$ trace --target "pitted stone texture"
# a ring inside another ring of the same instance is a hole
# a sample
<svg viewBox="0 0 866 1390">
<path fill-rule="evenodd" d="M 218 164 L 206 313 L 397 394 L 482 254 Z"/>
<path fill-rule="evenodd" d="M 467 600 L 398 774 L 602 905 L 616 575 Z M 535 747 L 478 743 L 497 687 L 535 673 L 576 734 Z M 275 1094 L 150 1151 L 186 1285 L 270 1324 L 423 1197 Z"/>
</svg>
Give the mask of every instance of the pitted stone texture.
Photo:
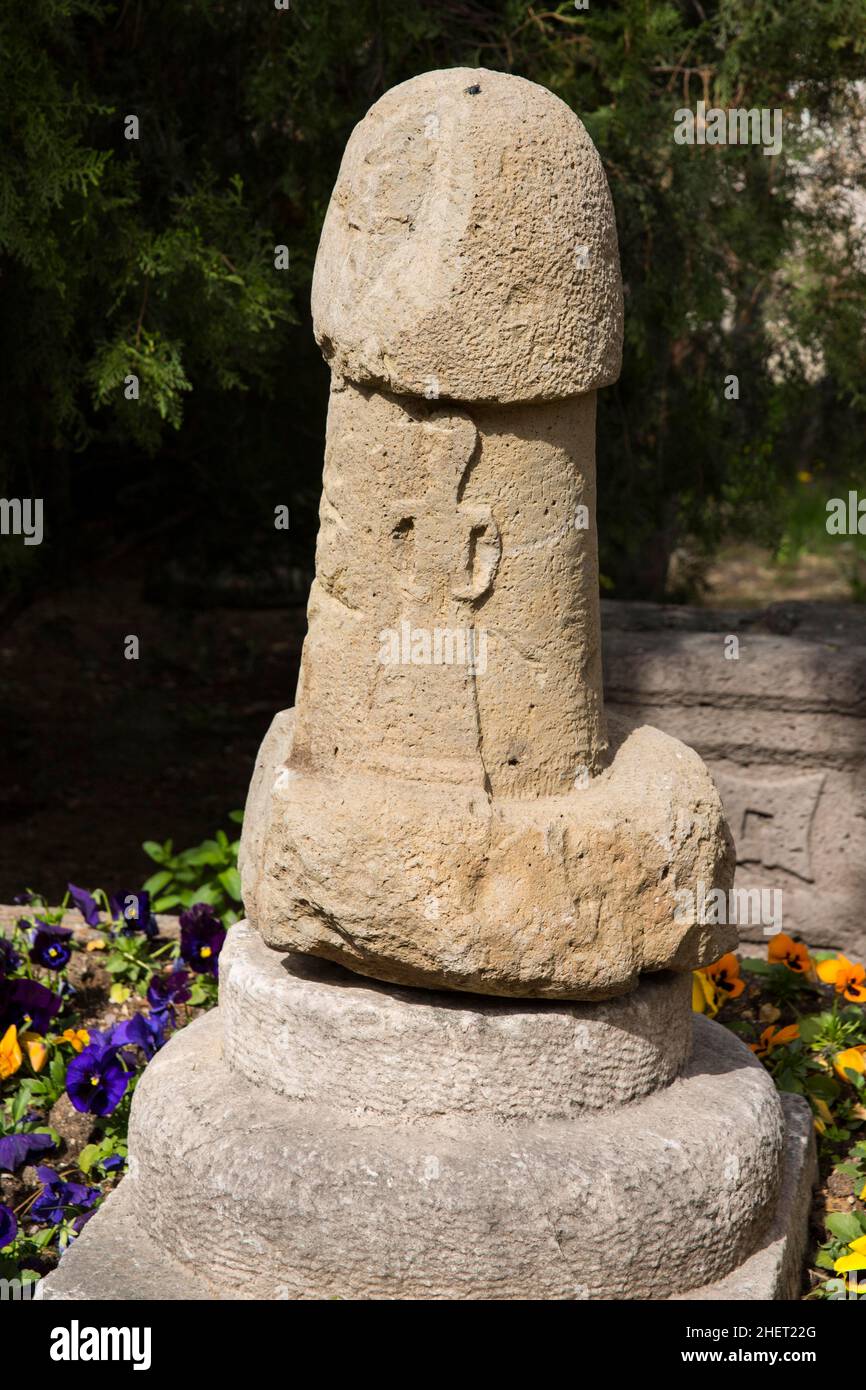
<svg viewBox="0 0 866 1390">
<path fill-rule="evenodd" d="M 363 1114 L 411 1119 L 447 1114 L 493 1120 L 567 1118 L 585 1110 L 621 1105 L 667 1084 L 683 1071 L 692 1045 L 691 982 L 687 976 L 662 975 L 644 980 L 636 991 L 617 1000 L 593 1004 L 513 1003 L 367 983 L 333 965 L 302 956 L 280 957 L 245 922 L 232 927 L 221 956 L 220 1002 L 224 1060 L 231 1070 L 287 1098 Z"/>
<path fill-rule="evenodd" d="M 271 947 L 317 955 L 384 981 L 516 997 L 604 999 L 633 989 L 641 974 L 657 970 L 687 971 L 716 959 L 736 943 L 735 927 L 700 923 L 685 912 L 677 890 L 690 889 L 696 899 L 699 883 L 730 887 L 734 856 L 716 789 L 693 751 L 652 729 L 642 727 L 617 746 L 609 769 L 569 796 L 491 801 L 481 787 L 444 785 L 348 773 L 337 779 L 293 766 L 290 721 L 281 717 L 280 735 L 267 740 L 271 768 L 259 770 L 245 818 L 241 860 L 247 916 Z"/>
<path fill-rule="evenodd" d="M 755 1253 L 739 1267 L 721 1279 L 675 1296 L 675 1300 L 727 1301 L 794 1300 L 800 1298 L 803 1288 L 813 1187 L 819 1176 L 812 1110 L 804 1097 L 783 1093 L 780 1097 L 785 1119 L 785 1148 L 782 1185 L 771 1225 Z"/>
<path fill-rule="evenodd" d="M 413 1124 L 392 1117 L 356 1116 L 330 1106 L 296 1102 L 254 1088 L 222 1062 L 220 1017 L 210 1014 L 177 1034 L 148 1067 L 135 1094 L 130 1131 L 133 1187 L 142 1228 L 170 1259 L 194 1269 L 206 1262 L 208 1283 L 239 1298 L 364 1299 L 660 1299 L 731 1272 L 759 1247 L 771 1220 L 781 1178 L 782 1112 L 770 1077 L 738 1040 L 717 1025 L 697 1018 L 695 1055 L 683 1076 L 664 1090 L 630 1105 L 569 1120 L 493 1124 L 450 1114 Z"/>
<path fill-rule="evenodd" d="M 622 338 L 622 295 L 613 207 L 601 161 L 578 116 L 548 90 L 516 76 L 480 69 L 457 68 L 420 75 L 386 92 L 356 128 L 349 141 L 325 221 L 315 271 L 312 300 L 316 337 L 336 374 L 408 395 L 505 402 L 563 399 L 611 382 L 619 375 Z"/>
<path fill-rule="evenodd" d="M 332 200 L 317 260 L 313 305 L 320 339 L 333 368 L 317 557 L 293 725 L 282 716 L 259 757 L 242 840 L 241 868 L 247 916 L 272 947 L 318 955 L 384 981 L 515 997 L 605 999 L 633 988 L 641 973 L 706 965 L 733 944 L 734 932 L 682 912 L 683 892 L 729 888 L 734 856 L 717 792 L 699 760 L 686 748 L 645 728 L 609 743 L 602 709 L 595 498 L 595 388 L 618 373 L 621 308 L 615 225 L 599 159 L 575 114 L 542 89 L 507 75 L 460 69 L 419 77 L 383 97 L 352 138 Z"/>
<path fill-rule="evenodd" d="M 294 767 L 335 777 L 364 770 L 428 782 L 470 784 L 496 798 L 559 794 L 572 790 L 579 770 L 600 771 L 607 742 L 602 712 L 597 543 L 595 525 L 595 395 L 547 405 L 445 409 L 336 384 L 330 399 L 316 566 L 297 700 Z M 466 633 L 476 641 L 477 659 L 468 661 Z"/>
<path fill-rule="evenodd" d="M 233 1277 L 221 1285 L 207 1283 L 200 1262 L 194 1269 L 178 1266 L 146 1235 L 134 1213 L 147 1205 L 147 1199 L 128 1176 L 65 1254 L 57 1270 L 39 1285 L 39 1296 L 47 1300 L 144 1300 L 235 1299 L 242 1296 Z M 782 1186 L 769 1229 L 754 1252 L 732 1271 L 713 1282 L 671 1297 L 709 1301 L 758 1301 L 795 1299 L 800 1291 L 807 1238 L 811 1191 L 817 1168 L 811 1112 L 800 1096 L 781 1096 L 786 1125 Z M 288 1289 L 277 1284 L 270 1296 L 281 1300 L 288 1296 Z M 586 1298 L 586 1289 L 580 1285 L 570 1298 Z M 392 1296 L 402 1298 L 399 1290 Z"/>
<path fill-rule="evenodd" d="M 77 1239 L 68 1246 L 57 1269 L 39 1283 L 37 1297 L 45 1301 L 124 1301 L 128 1300 L 209 1301 L 229 1294 L 216 1292 L 207 1282 L 203 1270 L 181 1267 L 167 1256 L 146 1233 L 137 1215 L 143 1200 L 128 1176 L 88 1221 L 88 1238 L 85 1243 Z"/>
</svg>

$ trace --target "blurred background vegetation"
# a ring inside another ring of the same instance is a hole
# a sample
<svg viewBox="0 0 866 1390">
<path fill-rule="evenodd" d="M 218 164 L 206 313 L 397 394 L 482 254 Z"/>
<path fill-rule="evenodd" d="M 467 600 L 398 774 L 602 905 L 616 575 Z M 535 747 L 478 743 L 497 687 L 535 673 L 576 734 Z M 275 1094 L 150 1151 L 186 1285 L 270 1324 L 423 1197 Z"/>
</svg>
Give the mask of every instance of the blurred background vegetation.
<svg viewBox="0 0 866 1390">
<path fill-rule="evenodd" d="M 258 0 L 4 0 L 0 20 L 0 495 L 44 497 L 47 535 L 42 547 L 0 546 L 0 581 L 7 600 L 68 583 L 97 557 L 139 577 L 153 598 L 233 592 L 238 602 L 303 596 L 315 534 L 328 382 L 308 320 L 309 281 L 324 212 L 350 129 L 386 88 L 425 69 L 467 64 L 513 71 L 553 89 L 580 114 L 601 151 L 616 206 L 626 294 L 626 347 L 622 380 L 602 394 L 599 428 L 600 526 L 604 587 L 614 597 L 698 596 L 713 554 L 730 536 L 766 547 L 782 561 L 822 540 L 824 499 L 866 481 L 866 257 L 864 253 L 866 6 L 861 0 L 593 0 L 588 7 L 460 0 L 293 0 L 288 11 Z M 710 105 L 782 108 L 785 126 L 783 155 L 767 159 L 759 147 L 677 146 L 672 113 L 701 99 Z M 274 506 L 292 508 L 291 535 L 273 530 Z M 123 398 L 127 373 L 141 379 L 140 401 Z M 289 247 L 290 269 L 274 269 L 274 246 Z M 725 400 L 724 379 L 739 377 L 740 400 Z M 140 139 L 125 139 L 125 117 L 138 116 Z M 851 554 L 851 588 L 858 593 L 857 554 Z"/>
</svg>

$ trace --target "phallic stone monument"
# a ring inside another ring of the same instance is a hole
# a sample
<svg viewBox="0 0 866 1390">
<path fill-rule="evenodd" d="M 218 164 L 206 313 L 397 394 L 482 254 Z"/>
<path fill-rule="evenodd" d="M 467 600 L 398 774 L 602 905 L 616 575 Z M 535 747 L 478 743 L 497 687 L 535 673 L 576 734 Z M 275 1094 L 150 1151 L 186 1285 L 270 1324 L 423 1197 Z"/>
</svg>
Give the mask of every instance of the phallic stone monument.
<svg viewBox="0 0 866 1390">
<path fill-rule="evenodd" d="M 648 726 L 626 734 L 606 725 L 602 701 L 594 472 L 595 396 L 620 370 L 622 299 L 613 208 L 600 160 L 579 118 L 547 91 L 512 75 L 456 68 L 417 77 L 384 95 L 352 134 L 324 226 L 313 288 L 314 331 L 333 372 L 316 571 L 295 710 L 277 715 L 260 753 L 248 799 L 241 861 L 248 921 L 232 929 L 221 960 L 220 1008 L 179 1033 L 148 1067 L 133 1101 L 130 1172 L 46 1283 L 46 1296 L 352 1299 L 604 1299 L 789 1297 L 795 1292 L 812 1160 L 808 1114 L 796 1100 L 783 1109 L 768 1074 L 727 1030 L 691 1014 L 691 970 L 730 949 L 733 933 L 682 911 L 682 890 L 731 886 L 734 852 L 716 789 L 695 752 Z"/>
</svg>

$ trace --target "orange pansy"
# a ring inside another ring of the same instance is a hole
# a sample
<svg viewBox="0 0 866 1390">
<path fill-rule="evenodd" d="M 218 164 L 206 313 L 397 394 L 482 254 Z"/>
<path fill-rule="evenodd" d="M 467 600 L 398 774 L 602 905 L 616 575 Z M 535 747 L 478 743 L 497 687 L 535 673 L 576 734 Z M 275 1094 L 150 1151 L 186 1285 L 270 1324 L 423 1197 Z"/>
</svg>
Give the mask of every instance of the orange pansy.
<svg viewBox="0 0 866 1390">
<path fill-rule="evenodd" d="M 768 961 L 772 964 L 783 964 L 789 969 L 797 973 L 803 974 L 808 973 L 812 964 L 808 950 L 802 942 L 796 941 L 785 933 L 779 933 L 770 940 L 768 951 Z"/>
<path fill-rule="evenodd" d="M 758 1044 L 750 1044 L 751 1050 L 759 1056 L 765 1056 L 770 1054 L 774 1047 L 784 1045 L 799 1038 L 799 1027 L 796 1023 L 776 1030 L 772 1025 L 763 1030 Z"/>
<path fill-rule="evenodd" d="M 736 998 L 745 990 L 745 983 L 740 977 L 740 961 L 734 953 L 727 953 L 714 963 L 705 968 L 705 973 L 716 989 L 729 998 Z"/>
<path fill-rule="evenodd" d="M 818 976 L 823 982 L 834 986 L 837 993 L 843 994 L 846 999 L 855 1003 L 866 1003 L 866 968 L 861 964 L 851 962 L 842 955 L 832 959 L 820 961 L 817 966 Z"/>
</svg>

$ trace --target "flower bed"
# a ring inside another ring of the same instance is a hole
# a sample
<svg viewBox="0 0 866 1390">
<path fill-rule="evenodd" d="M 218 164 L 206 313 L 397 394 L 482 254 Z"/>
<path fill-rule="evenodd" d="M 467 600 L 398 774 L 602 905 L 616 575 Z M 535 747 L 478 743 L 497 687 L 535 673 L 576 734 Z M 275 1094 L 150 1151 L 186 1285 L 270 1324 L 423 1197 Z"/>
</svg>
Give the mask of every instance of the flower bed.
<svg viewBox="0 0 866 1390">
<path fill-rule="evenodd" d="M 53 909 L 36 893 L 21 894 L 12 927 L 0 935 L 0 1279 L 19 1281 L 23 1292 L 51 1269 L 123 1174 L 127 1158 L 127 1131 L 131 1098 L 144 1067 L 173 1031 L 216 1003 L 219 958 L 228 925 L 238 918 L 237 844 L 220 831 L 215 839 L 181 854 L 173 855 L 171 843 L 144 845 L 159 869 L 138 892 L 90 892 L 70 883 L 64 902 Z M 184 909 L 167 932 L 164 912 L 178 906 Z"/>
<path fill-rule="evenodd" d="M 767 1067 L 780 1090 L 804 1095 L 812 1107 L 818 1142 L 821 1179 L 813 1208 L 814 1247 L 807 1278 L 806 1298 L 866 1297 L 866 1279 L 857 1272 L 866 1270 L 866 976 L 864 965 L 827 952 L 810 953 L 805 944 L 781 933 L 770 939 L 767 959 L 740 959 L 731 953 L 694 975 L 693 1007 L 715 1017 L 744 1040 Z"/>
</svg>

